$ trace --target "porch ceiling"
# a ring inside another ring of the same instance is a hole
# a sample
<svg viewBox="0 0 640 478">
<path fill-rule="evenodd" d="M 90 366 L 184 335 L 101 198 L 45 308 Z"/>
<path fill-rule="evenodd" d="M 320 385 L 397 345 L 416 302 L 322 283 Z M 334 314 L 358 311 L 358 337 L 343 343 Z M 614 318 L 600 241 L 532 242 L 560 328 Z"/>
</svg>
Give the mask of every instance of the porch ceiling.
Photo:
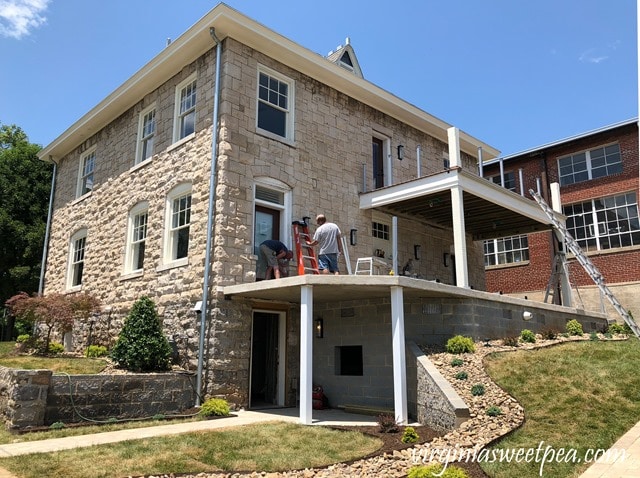
<svg viewBox="0 0 640 478">
<path fill-rule="evenodd" d="M 360 198 L 360 209 L 374 208 L 398 216 L 418 218 L 427 223 L 446 228 L 453 228 L 452 204 L 451 189 L 462 188 L 465 226 L 466 232 L 471 235 L 475 241 L 552 229 L 552 224 L 542 209 L 533 201 L 503 188 L 485 179 L 458 169 L 444 172 L 362 194 Z"/>
</svg>

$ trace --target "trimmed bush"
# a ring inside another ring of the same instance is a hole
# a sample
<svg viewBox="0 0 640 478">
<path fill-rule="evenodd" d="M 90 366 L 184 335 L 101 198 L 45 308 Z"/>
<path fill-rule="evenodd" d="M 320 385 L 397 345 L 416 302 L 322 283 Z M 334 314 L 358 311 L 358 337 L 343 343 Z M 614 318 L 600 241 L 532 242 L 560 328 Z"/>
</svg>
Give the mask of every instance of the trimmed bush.
<svg viewBox="0 0 640 478">
<path fill-rule="evenodd" d="M 56 355 L 64 352 L 64 347 L 62 344 L 54 342 L 50 342 L 48 346 L 48 353 Z"/>
<path fill-rule="evenodd" d="M 417 433 L 413 427 L 406 427 L 404 430 L 401 440 L 402 443 L 415 443 L 418 441 L 419 437 Z"/>
<path fill-rule="evenodd" d="M 230 412 L 230 407 L 227 401 L 223 399 L 217 398 L 210 398 L 205 401 L 201 406 L 199 413 L 199 415 L 204 417 L 219 416 L 229 416 Z"/>
<path fill-rule="evenodd" d="M 22 334 L 18 336 L 16 340 L 17 343 L 24 343 L 28 342 L 31 338 L 32 337 L 28 334 Z"/>
<path fill-rule="evenodd" d="M 520 340 L 523 342 L 528 343 L 535 343 L 536 341 L 536 335 L 531 330 L 527 329 L 523 329 L 521 332 L 520 336 Z"/>
<path fill-rule="evenodd" d="M 445 470 L 443 465 L 439 463 L 432 463 L 428 465 L 419 465 L 411 467 L 408 472 L 407 478 L 432 478 L 436 477 L 443 478 L 470 478 L 466 471 L 459 467 L 454 465 L 448 465 Z"/>
<path fill-rule="evenodd" d="M 108 351 L 106 347 L 101 345 L 90 345 L 87 349 L 86 353 L 86 357 L 90 358 L 94 358 L 101 357 L 108 355 Z"/>
<path fill-rule="evenodd" d="M 399 428 L 394 415 L 387 413 L 383 413 L 378 416 L 378 421 L 379 431 L 382 433 L 393 433 L 398 432 Z"/>
<path fill-rule="evenodd" d="M 540 333 L 543 339 L 548 340 L 554 340 L 558 337 L 559 333 L 557 330 L 551 327 L 548 327 L 541 330 Z"/>
<path fill-rule="evenodd" d="M 568 321 L 566 325 L 566 329 L 567 333 L 573 336 L 579 336 L 584 334 L 582 326 L 576 319 L 571 319 L 573 320 Z"/>
<path fill-rule="evenodd" d="M 118 366 L 134 372 L 141 372 L 164 371 L 169 369 L 171 350 L 171 346 L 163 334 L 161 322 L 157 314 L 154 302 L 148 297 L 144 296 L 134 303 L 132 310 L 125 320 L 123 328 L 112 351 L 111 356 Z"/>
<path fill-rule="evenodd" d="M 475 345 L 473 339 L 469 337 L 465 337 L 461 335 L 456 335 L 448 340 L 446 344 L 446 352 L 453 354 L 471 353 L 475 351 Z"/>
<path fill-rule="evenodd" d="M 502 340 L 502 344 L 505 346 L 517 347 L 519 344 L 519 338 L 517 337 L 504 337 Z"/>
<path fill-rule="evenodd" d="M 457 379 L 460 380 L 465 380 L 469 377 L 468 376 L 467 372 L 463 371 L 459 372 L 455 375 L 456 380 Z"/>
<path fill-rule="evenodd" d="M 462 359 L 458 358 L 455 358 L 451 360 L 450 364 L 453 368 L 454 367 L 462 366 L 464 362 Z"/>
<path fill-rule="evenodd" d="M 493 417 L 497 416 L 502 415 L 502 411 L 500 407 L 496 406 L 491 406 L 486 410 L 486 414 L 489 416 Z"/>
<path fill-rule="evenodd" d="M 485 387 L 481 384 L 476 384 L 472 386 L 471 391 L 472 395 L 475 396 L 479 396 L 484 395 L 485 391 Z"/>
</svg>

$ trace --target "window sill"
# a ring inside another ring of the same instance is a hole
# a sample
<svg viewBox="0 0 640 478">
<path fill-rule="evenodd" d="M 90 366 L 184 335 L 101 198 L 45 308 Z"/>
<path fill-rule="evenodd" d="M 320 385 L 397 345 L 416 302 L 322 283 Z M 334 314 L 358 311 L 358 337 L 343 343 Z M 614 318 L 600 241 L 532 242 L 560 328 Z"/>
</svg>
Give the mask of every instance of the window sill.
<svg viewBox="0 0 640 478">
<path fill-rule="evenodd" d="M 130 272 L 124 273 L 120 276 L 119 281 L 125 281 L 137 278 L 142 277 L 144 273 L 144 272 L 141 268 L 141 270 L 132 271 Z"/>
<path fill-rule="evenodd" d="M 167 148 L 167 152 L 171 152 L 179 147 L 195 138 L 195 132 L 187 136 L 179 140 L 178 140 L 172 144 Z"/>
<path fill-rule="evenodd" d="M 179 259 L 161 265 L 156 268 L 156 271 L 159 272 L 165 271 L 171 269 L 185 266 L 189 264 L 188 257 L 187 257 Z"/>
<path fill-rule="evenodd" d="M 64 292 L 66 294 L 74 293 L 79 292 L 82 290 L 82 286 L 81 284 L 79 285 L 67 288 Z"/>
<path fill-rule="evenodd" d="M 488 271 L 504 269 L 517 267 L 528 266 L 530 263 L 530 261 L 520 261 L 522 262 L 518 262 L 503 264 L 489 266 L 485 266 L 485 271 Z"/>
<path fill-rule="evenodd" d="M 70 202 L 70 206 L 72 206 L 81 202 L 87 199 L 92 196 L 92 191 L 89 192 L 75 199 Z"/>
<path fill-rule="evenodd" d="M 149 164 L 155 159 L 156 159 L 158 155 L 154 155 L 136 164 L 129 169 L 129 172 L 133 172 L 143 168 Z"/>
<path fill-rule="evenodd" d="M 260 128 L 256 127 L 256 133 L 264 137 L 274 140 L 278 141 L 292 147 L 295 147 L 295 143 L 294 139 L 284 137 Z"/>
</svg>

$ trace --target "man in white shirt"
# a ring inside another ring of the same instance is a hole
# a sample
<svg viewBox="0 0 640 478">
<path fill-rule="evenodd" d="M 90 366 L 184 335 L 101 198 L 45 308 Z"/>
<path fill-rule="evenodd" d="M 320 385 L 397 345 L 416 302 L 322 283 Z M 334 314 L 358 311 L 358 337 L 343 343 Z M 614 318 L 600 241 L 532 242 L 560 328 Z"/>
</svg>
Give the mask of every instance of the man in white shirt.
<svg viewBox="0 0 640 478">
<path fill-rule="evenodd" d="M 337 225 L 331 222 L 327 222 L 326 218 L 323 214 L 319 214 L 316 218 L 316 222 L 319 226 L 316 230 L 313 237 L 313 241 L 307 241 L 307 244 L 311 246 L 319 245 L 318 258 L 319 269 L 321 273 L 326 274 L 331 273 L 335 275 L 339 275 L 338 262 L 338 254 L 342 254 L 341 232 Z"/>
</svg>

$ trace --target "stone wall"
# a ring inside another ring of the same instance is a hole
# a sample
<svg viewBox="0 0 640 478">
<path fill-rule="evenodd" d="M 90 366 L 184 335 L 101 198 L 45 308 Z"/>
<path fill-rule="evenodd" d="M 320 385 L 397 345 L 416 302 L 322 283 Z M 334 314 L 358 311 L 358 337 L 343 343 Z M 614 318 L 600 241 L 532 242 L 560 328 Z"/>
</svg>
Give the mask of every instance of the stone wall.
<svg viewBox="0 0 640 478">
<path fill-rule="evenodd" d="M 0 402 L 2 417 L 9 429 L 23 429 L 29 427 L 46 426 L 56 422 L 72 423 L 84 421 L 86 419 L 104 421 L 115 419 L 149 418 L 159 414 L 166 415 L 179 414 L 194 406 L 196 397 L 195 390 L 195 375 L 186 373 L 99 375 L 54 375 L 48 370 L 18 370 L 0 367 Z"/>
</svg>

